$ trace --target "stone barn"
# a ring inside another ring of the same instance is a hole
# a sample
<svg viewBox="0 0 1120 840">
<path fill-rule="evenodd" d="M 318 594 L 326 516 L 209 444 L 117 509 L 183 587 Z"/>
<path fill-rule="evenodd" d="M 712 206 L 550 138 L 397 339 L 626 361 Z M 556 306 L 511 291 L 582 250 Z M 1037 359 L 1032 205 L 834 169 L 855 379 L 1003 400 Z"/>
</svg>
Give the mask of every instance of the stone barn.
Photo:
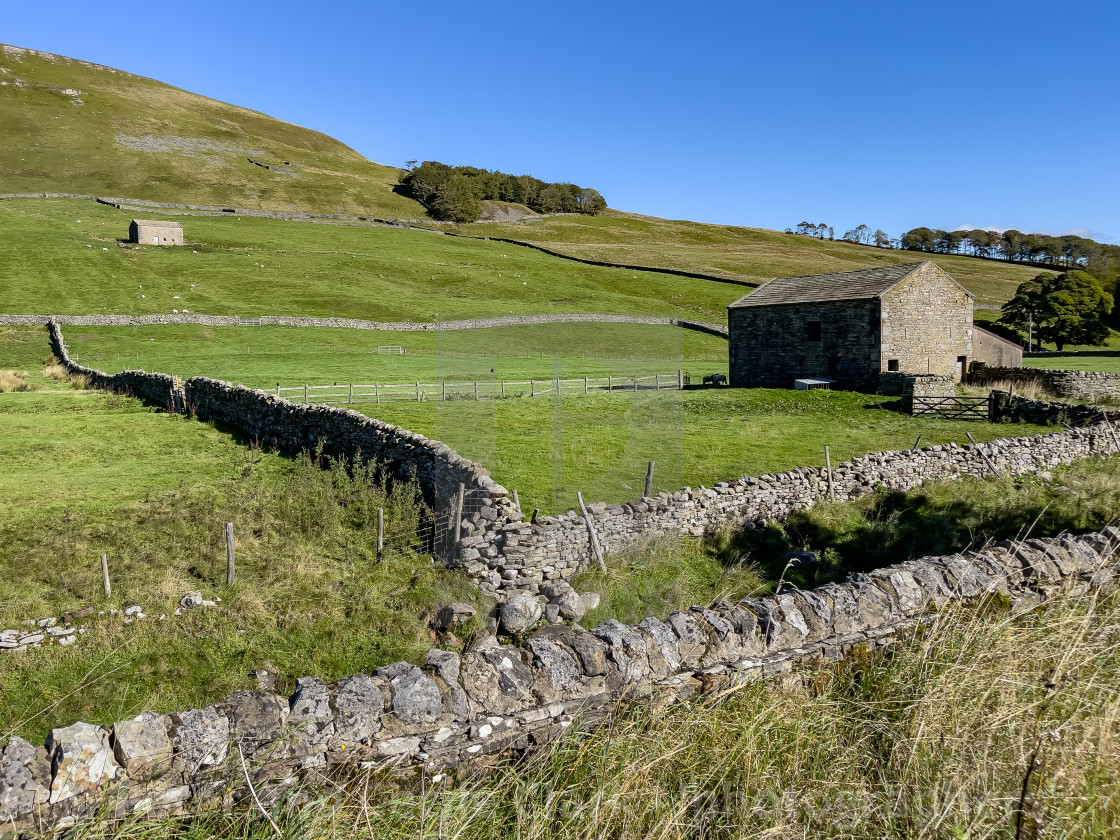
<svg viewBox="0 0 1120 840">
<path fill-rule="evenodd" d="M 1023 349 L 1021 345 L 980 327 L 974 325 L 972 363 L 977 366 L 982 365 L 992 367 L 1022 367 Z"/>
<path fill-rule="evenodd" d="M 958 383 L 966 373 L 973 353 L 973 296 L 934 263 L 926 261 L 837 273 L 774 278 L 729 306 L 730 385 L 742 387 L 793 387 L 794 380 L 804 378 L 833 380 L 838 388 L 875 392 L 879 390 L 881 373 L 950 375 Z"/>
<path fill-rule="evenodd" d="M 129 232 L 129 242 L 140 244 L 169 245 L 184 245 L 183 228 L 179 223 L 171 222 L 133 219 L 130 225 Z"/>
</svg>

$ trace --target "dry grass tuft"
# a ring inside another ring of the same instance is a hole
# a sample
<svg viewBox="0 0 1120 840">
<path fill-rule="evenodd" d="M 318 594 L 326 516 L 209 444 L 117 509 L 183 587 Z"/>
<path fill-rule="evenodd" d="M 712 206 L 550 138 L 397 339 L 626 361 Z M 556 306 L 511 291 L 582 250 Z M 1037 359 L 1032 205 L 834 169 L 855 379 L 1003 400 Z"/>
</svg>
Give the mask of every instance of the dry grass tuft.
<svg viewBox="0 0 1120 840">
<path fill-rule="evenodd" d="M 1053 400 L 1057 396 L 1045 388 L 1045 383 L 1041 380 L 1018 381 L 1006 380 L 999 380 L 980 385 L 964 385 L 959 389 L 963 394 L 973 396 L 987 396 L 993 389 L 1011 393 L 1015 396 L 1036 400 Z"/>
<path fill-rule="evenodd" d="M 0 393 L 4 393 L 25 392 L 35 390 L 35 386 L 28 382 L 26 372 L 9 370 L 7 371 L 0 371 Z"/>
</svg>

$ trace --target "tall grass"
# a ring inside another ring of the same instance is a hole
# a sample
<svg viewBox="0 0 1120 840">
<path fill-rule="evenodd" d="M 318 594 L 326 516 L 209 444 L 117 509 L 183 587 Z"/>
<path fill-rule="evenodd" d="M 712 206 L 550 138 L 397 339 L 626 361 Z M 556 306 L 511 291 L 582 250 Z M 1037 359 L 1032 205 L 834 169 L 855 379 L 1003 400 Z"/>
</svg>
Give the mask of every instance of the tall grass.
<svg viewBox="0 0 1120 840">
<path fill-rule="evenodd" d="M 22 371 L 0 370 L 0 393 L 10 393 L 31 391 L 35 390 L 35 386 L 27 381 L 28 374 Z"/>
<path fill-rule="evenodd" d="M 1112 599 L 1056 600 L 1041 610 L 999 614 L 967 607 L 943 611 L 892 655 L 862 655 L 838 666 L 806 671 L 793 683 L 753 682 L 687 703 L 638 705 L 596 729 L 572 734 L 525 761 L 467 768 L 460 784 L 425 786 L 373 774 L 331 791 L 301 791 L 271 811 L 286 837 L 349 838 L 589 838 L 681 840 L 699 838 L 903 838 L 929 840 L 972 838 L 1113 838 L 1120 825 L 1120 604 Z M 206 815 L 189 822 L 132 823 L 118 827 L 82 826 L 74 837 L 275 837 L 274 830 L 258 812 L 246 811 L 230 815 Z"/>
</svg>

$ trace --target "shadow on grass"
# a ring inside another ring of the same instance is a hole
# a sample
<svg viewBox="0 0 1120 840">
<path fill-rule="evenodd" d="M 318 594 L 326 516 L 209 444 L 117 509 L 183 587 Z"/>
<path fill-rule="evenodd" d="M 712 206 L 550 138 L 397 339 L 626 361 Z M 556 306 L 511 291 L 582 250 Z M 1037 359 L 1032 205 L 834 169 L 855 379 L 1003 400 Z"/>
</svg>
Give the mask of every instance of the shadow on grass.
<svg viewBox="0 0 1120 840">
<path fill-rule="evenodd" d="M 774 523 L 765 528 L 718 534 L 707 541 L 706 550 L 726 566 L 752 561 L 769 581 L 783 580 L 800 588 L 811 588 L 856 572 L 879 568 L 915 557 L 947 554 L 980 547 L 997 540 L 1045 536 L 1099 529 L 1115 521 L 1120 488 L 1120 463 L 1106 461 L 1070 467 L 1050 482 L 1031 478 L 950 482 L 908 492 L 880 489 L 854 502 L 823 503 L 810 510 L 793 512 L 784 523 Z M 817 562 L 799 562 L 794 553 L 814 551 Z"/>
</svg>

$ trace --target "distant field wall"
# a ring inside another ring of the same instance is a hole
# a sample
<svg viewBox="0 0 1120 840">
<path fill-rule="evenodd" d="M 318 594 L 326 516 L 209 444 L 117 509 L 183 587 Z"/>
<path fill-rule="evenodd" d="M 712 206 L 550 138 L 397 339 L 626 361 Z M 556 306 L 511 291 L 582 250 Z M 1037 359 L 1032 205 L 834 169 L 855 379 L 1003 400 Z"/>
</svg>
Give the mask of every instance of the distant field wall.
<svg viewBox="0 0 1120 840">
<path fill-rule="evenodd" d="M 721 324 L 666 317 L 653 317 L 604 314 L 543 314 L 539 315 L 517 315 L 435 322 L 381 322 L 359 319 L 292 316 L 260 316 L 260 326 L 320 327 L 394 332 L 443 332 L 501 327 L 569 323 L 615 323 L 674 326 L 728 339 L 727 327 Z M 222 316 L 178 313 L 145 315 L 20 315 L 0 314 L 0 325 L 23 326 L 47 325 L 52 322 L 62 325 L 93 326 L 199 325 L 224 327 L 244 325 L 239 316 Z"/>
</svg>

